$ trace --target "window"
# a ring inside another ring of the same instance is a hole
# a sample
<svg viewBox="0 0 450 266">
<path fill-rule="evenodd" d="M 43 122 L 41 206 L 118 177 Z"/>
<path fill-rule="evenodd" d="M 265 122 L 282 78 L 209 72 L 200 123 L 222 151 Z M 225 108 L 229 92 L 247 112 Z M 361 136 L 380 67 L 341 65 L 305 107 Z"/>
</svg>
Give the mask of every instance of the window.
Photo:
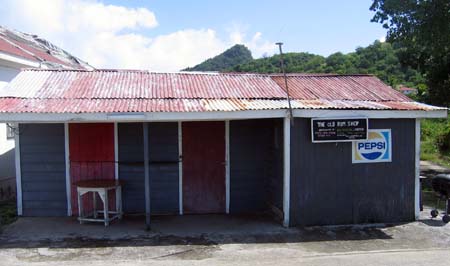
<svg viewBox="0 0 450 266">
<path fill-rule="evenodd" d="M 12 125 L 8 124 L 6 124 L 6 133 L 7 139 L 13 139 L 14 137 L 14 127 Z"/>
</svg>

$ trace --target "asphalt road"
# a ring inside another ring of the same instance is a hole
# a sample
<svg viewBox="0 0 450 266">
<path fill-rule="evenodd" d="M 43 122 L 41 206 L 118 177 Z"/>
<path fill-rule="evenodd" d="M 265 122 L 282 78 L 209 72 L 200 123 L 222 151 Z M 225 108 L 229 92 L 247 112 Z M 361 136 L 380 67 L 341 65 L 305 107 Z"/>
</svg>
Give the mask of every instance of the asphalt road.
<svg viewBox="0 0 450 266">
<path fill-rule="evenodd" d="M 363 266 L 382 265 L 434 265 L 449 265 L 450 253 L 450 249 L 406 250 L 394 250 L 363 252 L 352 252 L 325 254 L 314 254 L 304 253 L 300 250 L 294 251 L 282 248 L 274 248 L 271 250 L 266 247 L 257 247 L 251 246 L 237 248 L 232 246 L 224 248 L 211 257 L 197 257 L 202 251 L 188 251 L 180 253 L 176 252 L 171 255 L 165 256 L 157 256 L 153 258 L 134 257 L 130 257 L 126 249 L 118 250 L 114 250 L 114 252 L 123 256 L 122 259 L 111 255 L 112 250 L 101 250 L 91 251 L 90 254 L 75 259 L 70 256 L 71 252 L 65 252 L 65 258 L 54 258 L 55 251 L 46 251 L 40 250 L 41 254 L 37 256 L 25 258 L 20 256 L 21 252 L 19 252 L 19 259 L 12 257 L 3 257 L 0 264 L 13 266 L 18 265 L 65 265 L 114 266 L 149 265 L 272 265 L 359 265 Z M 194 253 L 197 258 L 189 257 L 188 253 Z M 145 252 L 145 250 L 140 250 L 140 252 Z"/>
</svg>

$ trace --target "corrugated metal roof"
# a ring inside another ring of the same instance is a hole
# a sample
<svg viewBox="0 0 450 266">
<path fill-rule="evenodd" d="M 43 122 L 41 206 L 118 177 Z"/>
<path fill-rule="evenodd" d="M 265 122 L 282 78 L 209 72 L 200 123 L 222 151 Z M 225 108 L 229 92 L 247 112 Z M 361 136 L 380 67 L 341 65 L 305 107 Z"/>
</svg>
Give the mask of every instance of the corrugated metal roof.
<svg viewBox="0 0 450 266">
<path fill-rule="evenodd" d="M 154 73 L 146 71 L 108 70 L 93 71 L 43 70 L 28 69 L 23 71 L 7 86 L 0 93 L 0 97 L 7 96 L 47 99 L 233 99 L 237 98 L 258 99 L 286 98 L 286 93 L 268 76 L 257 75 L 219 74 L 162 73 Z"/>
<path fill-rule="evenodd" d="M 25 52 L 13 44 L 14 43 L 9 42 L 0 35 L 0 52 L 3 52 L 11 55 L 18 56 L 35 62 L 38 60 L 28 53 Z"/>
<path fill-rule="evenodd" d="M 4 53 L 25 59 L 38 63 L 50 68 L 56 68 L 85 69 L 92 69 L 92 66 L 68 53 L 60 48 L 54 45 L 46 40 L 34 35 L 24 33 L 14 30 L 8 29 L 0 25 L 0 52 Z"/>
<path fill-rule="evenodd" d="M 287 93 L 283 90 L 284 82 L 279 76 L 255 74 L 167 73 L 154 73 L 146 71 L 112 70 L 81 71 L 76 70 L 24 70 L 12 82 L 0 91 L 0 113 L 61 113 L 150 112 L 195 112 L 220 111 L 265 110 L 288 109 Z M 377 110 L 419 110 L 428 111 L 444 109 L 415 102 L 381 82 L 377 77 L 365 75 L 340 76 L 336 75 L 305 75 L 297 74 L 288 77 L 292 100 L 292 109 L 354 109 Z"/>
<path fill-rule="evenodd" d="M 308 100 L 315 99 L 338 100 L 352 100 L 375 101 L 412 101 L 411 99 L 387 85 L 377 78 L 370 75 L 288 75 L 288 87 L 290 96 L 294 99 L 301 99 Z M 285 82 L 282 76 L 277 75 L 272 77 L 280 87 L 285 88 Z"/>
<path fill-rule="evenodd" d="M 235 99 L 31 99 L 9 98 L 0 98 L 0 113 L 110 113 L 133 112 L 137 113 L 144 112 L 192 112 L 225 111 L 260 110 L 265 110 L 288 109 L 288 104 L 287 100 L 257 100 Z M 293 100 L 291 103 L 293 109 L 344 109 L 377 110 L 416 110 L 429 111 L 436 110 L 436 107 L 414 102 L 381 102 L 351 101 L 337 100 L 333 101 L 325 100 Z"/>
</svg>

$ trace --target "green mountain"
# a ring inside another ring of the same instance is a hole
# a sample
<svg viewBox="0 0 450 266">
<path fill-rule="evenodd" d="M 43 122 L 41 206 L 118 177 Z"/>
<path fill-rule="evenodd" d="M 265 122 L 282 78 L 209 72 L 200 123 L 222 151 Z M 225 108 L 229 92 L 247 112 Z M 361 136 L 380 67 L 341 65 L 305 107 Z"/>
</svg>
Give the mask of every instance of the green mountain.
<svg viewBox="0 0 450 266">
<path fill-rule="evenodd" d="M 409 87 L 418 88 L 420 92 L 426 91 L 425 79 L 419 72 L 409 67 L 401 66 L 398 56 L 400 49 L 386 42 L 375 41 L 374 43 L 366 47 L 357 48 L 355 52 L 344 54 L 340 52 L 332 54 L 327 57 L 304 52 L 283 54 L 287 73 L 325 73 L 348 74 L 374 74 L 386 83 L 394 87 L 401 84 Z M 257 59 L 251 59 L 250 51 L 244 45 L 236 45 L 231 48 L 222 54 L 207 60 L 193 68 L 189 68 L 186 70 L 209 71 L 236 72 L 280 73 L 280 56 L 278 55 Z M 248 55 L 244 58 L 245 63 L 234 63 L 242 60 L 244 53 L 239 51 L 244 51 Z"/>
<path fill-rule="evenodd" d="M 426 87 L 424 77 L 417 71 L 409 67 L 401 66 L 398 56 L 399 49 L 386 42 L 375 41 L 374 43 L 366 47 L 357 48 L 355 52 L 344 54 L 340 52 L 334 53 L 327 57 L 306 53 L 288 53 L 284 55 L 284 60 L 287 73 L 325 73 L 348 74 L 371 74 L 375 75 L 388 84 L 394 87 L 401 84 L 407 86 L 418 88 L 423 91 Z M 226 70 L 232 72 L 247 72 L 270 73 L 276 73 L 280 72 L 280 55 L 275 55 L 270 57 L 253 60 L 247 63 L 236 65 Z"/>
<path fill-rule="evenodd" d="M 237 44 L 224 52 L 197 65 L 193 67 L 184 69 L 183 71 L 223 71 L 227 69 L 231 68 L 237 65 L 246 63 L 253 60 L 250 50 L 244 45 Z"/>
</svg>

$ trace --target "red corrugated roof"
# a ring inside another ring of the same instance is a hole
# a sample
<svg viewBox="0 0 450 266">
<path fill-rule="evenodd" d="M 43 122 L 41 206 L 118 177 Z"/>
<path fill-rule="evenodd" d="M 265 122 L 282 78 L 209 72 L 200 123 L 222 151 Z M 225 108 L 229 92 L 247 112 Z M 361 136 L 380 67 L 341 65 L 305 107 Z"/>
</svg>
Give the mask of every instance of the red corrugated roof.
<svg viewBox="0 0 450 266">
<path fill-rule="evenodd" d="M 285 92 L 268 76 L 259 75 L 213 74 L 169 73 L 154 73 L 146 71 L 112 70 L 86 71 L 70 71 L 66 70 L 54 71 L 29 69 L 21 72 L 11 83 L 9 91 L 19 97 L 49 99 L 232 99 L 236 98 L 251 99 L 287 98 Z"/>
<path fill-rule="evenodd" d="M 32 99 L 10 98 L 0 98 L 0 113 L 118 113 L 141 112 L 198 112 L 221 111 L 264 110 L 271 110 L 288 109 L 288 104 L 287 100 L 256 100 L 234 99 L 128 99 Z M 429 111 L 436 110 L 436 107 L 414 102 L 378 102 L 356 101 L 346 101 L 338 100 L 334 101 L 322 100 L 292 100 L 291 105 L 293 109 L 331 109 L 335 110 L 342 109 L 367 110 L 416 110 Z"/>
<path fill-rule="evenodd" d="M 398 89 L 400 91 L 417 91 L 417 89 L 413 88 L 405 87 L 403 86 Z"/>
<path fill-rule="evenodd" d="M 91 66 L 79 59 L 73 56 L 49 42 L 35 35 L 28 34 L 13 30 L 8 29 L 0 26 L 0 53 L 3 53 L 14 56 L 34 62 L 50 68 L 59 68 L 82 69 L 92 69 Z"/>
<path fill-rule="evenodd" d="M 15 54 L 15 55 L 27 58 L 31 58 L 31 60 L 36 62 L 40 62 L 39 58 L 40 59 L 42 59 L 46 61 L 55 63 L 71 67 L 80 68 L 80 66 L 73 65 L 63 61 L 42 50 L 35 48 L 28 44 L 9 38 L 8 41 L 12 43 L 17 47 L 18 47 L 16 51 L 21 49 L 21 51 Z M 4 38 L 7 36 L 1 36 Z M 24 56 L 28 54 L 28 57 Z"/>
<path fill-rule="evenodd" d="M 30 60 L 34 62 L 37 62 L 37 59 L 28 53 L 27 53 L 11 43 L 11 42 L 6 41 L 0 34 L 0 52 L 3 52 L 12 55 L 24 58 L 25 59 Z"/>
<path fill-rule="evenodd" d="M 411 99 L 388 86 L 376 77 L 369 75 L 289 75 L 287 79 L 290 96 L 294 99 L 305 99 L 348 100 L 379 101 L 412 101 Z M 285 84 L 284 77 L 280 76 L 272 76 L 278 85 L 284 88 Z"/>
<path fill-rule="evenodd" d="M 279 76 L 259 74 L 165 73 L 154 73 L 146 71 L 108 70 L 83 71 L 79 70 L 41 70 L 31 69 L 22 71 L 12 82 L 0 91 L 0 113 L 87 113 L 110 112 L 197 112 L 284 109 L 288 108 L 287 95 L 284 89 L 284 80 Z M 431 111 L 439 108 L 415 102 L 381 82 L 377 77 L 366 75 L 299 75 L 289 75 L 288 81 L 292 99 L 292 109 L 355 109 L 378 110 L 418 110 Z"/>
</svg>

